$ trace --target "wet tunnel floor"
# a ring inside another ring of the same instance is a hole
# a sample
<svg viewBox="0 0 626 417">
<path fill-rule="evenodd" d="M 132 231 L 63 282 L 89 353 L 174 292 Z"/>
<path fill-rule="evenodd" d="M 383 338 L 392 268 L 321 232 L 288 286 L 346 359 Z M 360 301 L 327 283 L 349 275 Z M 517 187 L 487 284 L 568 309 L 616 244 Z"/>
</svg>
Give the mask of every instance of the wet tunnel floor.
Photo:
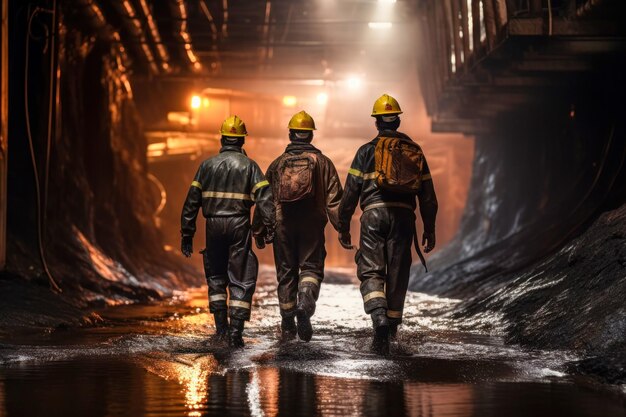
<svg viewBox="0 0 626 417">
<path fill-rule="evenodd" d="M 565 363 L 576 358 L 566 352 L 524 350 L 504 344 L 499 336 L 469 333 L 458 330 L 458 325 L 440 314 L 458 301 L 409 293 L 401 337 L 393 344 L 391 357 L 381 358 L 369 353 L 370 335 L 369 322 L 363 312 L 358 288 L 354 285 L 324 284 L 314 321 L 316 333 L 312 342 L 278 343 L 279 318 L 274 281 L 266 275 L 258 287 L 252 319 L 246 331 L 246 349 L 232 352 L 211 342 L 212 320 L 207 311 L 205 290 L 194 290 L 159 305 L 114 307 L 101 312 L 108 325 L 97 328 L 57 331 L 44 335 L 24 335 L 0 341 L 0 416 L 158 416 L 249 415 L 256 416 L 295 415 L 514 416 L 626 416 L 626 396 L 596 386 L 580 385 L 564 372 Z"/>
</svg>

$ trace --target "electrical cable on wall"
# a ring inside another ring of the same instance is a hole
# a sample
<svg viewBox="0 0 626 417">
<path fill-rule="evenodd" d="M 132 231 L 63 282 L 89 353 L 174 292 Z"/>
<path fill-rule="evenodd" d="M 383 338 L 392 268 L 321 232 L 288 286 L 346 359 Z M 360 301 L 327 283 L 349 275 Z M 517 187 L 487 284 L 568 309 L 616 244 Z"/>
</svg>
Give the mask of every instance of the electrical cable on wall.
<svg viewBox="0 0 626 417">
<path fill-rule="evenodd" d="M 52 14 L 52 35 L 50 38 L 54 44 L 56 33 L 55 23 L 56 15 L 56 0 L 54 0 L 52 11 L 40 8 L 35 8 L 29 16 L 25 49 L 24 91 L 26 127 L 35 184 L 36 204 L 37 232 L 38 245 L 40 258 L 44 271 L 47 277 L 52 290 L 58 292 L 63 292 L 52 275 L 46 260 L 44 238 L 43 233 L 45 229 L 43 213 L 45 209 L 42 203 L 41 188 L 39 178 L 39 172 L 37 164 L 32 134 L 29 107 L 28 93 L 29 69 L 29 58 L 32 23 L 35 16 L 41 12 L 47 12 Z M 50 113 L 53 108 L 48 108 L 49 116 L 47 138 L 46 165 L 49 163 L 49 152 L 51 137 L 51 118 Z M 54 66 L 54 45 L 51 46 L 51 66 Z M 48 174 L 48 167 L 46 166 L 44 172 L 46 176 L 45 184 L 46 188 L 48 184 L 47 178 Z M 50 92 L 53 93 L 53 79 L 48 80 L 51 85 Z M 52 106 L 52 98 L 49 101 Z M 45 192 L 47 196 L 47 188 Z"/>
<path fill-rule="evenodd" d="M 46 142 L 46 150 L 44 168 L 44 181 L 42 205 L 42 235 L 46 236 L 47 216 L 47 208 L 49 188 L 49 178 L 50 162 L 52 143 L 52 136 L 54 131 L 56 115 L 56 103 L 55 103 L 57 84 L 57 58 L 56 54 L 57 50 L 57 17 L 56 8 L 56 0 L 52 0 L 51 20 L 52 32 L 51 30 L 50 42 L 46 42 L 46 50 L 49 45 L 50 50 L 49 73 L 49 87 L 48 114 Z"/>
<path fill-rule="evenodd" d="M 165 188 L 161 181 L 152 173 L 148 173 L 147 176 L 150 181 L 156 186 L 159 192 L 160 198 L 159 206 L 155 209 L 154 216 L 156 219 L 160 215 L 164 208 L 167 202 L 167 193 Z"/>
</svg>

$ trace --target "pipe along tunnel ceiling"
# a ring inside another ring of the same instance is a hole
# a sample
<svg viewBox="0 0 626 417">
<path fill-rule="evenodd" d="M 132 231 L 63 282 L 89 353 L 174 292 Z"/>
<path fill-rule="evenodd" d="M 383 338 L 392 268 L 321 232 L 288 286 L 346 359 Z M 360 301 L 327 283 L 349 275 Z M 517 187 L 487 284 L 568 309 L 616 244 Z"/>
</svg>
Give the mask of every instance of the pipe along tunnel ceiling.
<svg viewBox="0 0 626 417">
<path fill-rule="evenodd" d="M 543 284 L 565 281 L 582 286 L 589 274 L 605 270 L 607 287 L 624 297 L 625 152 L 624 99 L 624 33 L 597 34 L 585 16 L 571 20 L 589 31 L 582 36 L 562 31 L 553 42 L 542 38 L 543 33 L 522 33 L 525 28 L 545 30 L 529 20 L 497 28 L 498 37 L 476 26 L 475 45 L 485 45 L 484 56 L 461 55 L 462 44 L 449 35 L 438 37 L 447 24 L 445 2 L 399 1 L 234 2 L 225 0 L 113 1 L 83 0 L 57 3 L 58 39 L 54 45 L 46 42 L 52 16 L 34 7 L 51 8 L 52 2 L 10 1 L 10 107 L 7 269 L 11 275 L 43 283 L 47 280 L 38 260 L 36 199 L 24 109 L 27 105 L 44 198 L 45 244 L 50 268 L 67 298 L 77 305 L 143 300 L 170 295 L 174 289 L 201 282 L 201 275 L 178 256 L 177 219 L 184 194 L 200 160 L 217 151 L 217 127 L 226 114 L 237 111 L 249 128 L 248 150 L 265 167 L 286 143 L 286 122 L 292 113 L 309 107 L 319 124 L 315 142 L 334 159 L 344 179 L 354 150 L 375 134 L 369 113 L 373 100 L 384 91 L 396 96 L 403 107 L 402 128 L 425 146 L 426 155 L 433 155 L 433 171 L 441 208 L 437 229 L 446 245 L 430 259 L 431 272 L 426 276 L 414 268 L 411 289 L 469 298 L 465 313 L 475 316 L 489 307 L 487 297 L 519 280 L 547 273 L 550 262 L 556 263 L 554 274 L 541 277 Z M 328 232 L 330 262 L 347 265 L 351 259 L 336 247 L 336 234 Z M 549 30 L 577 30 L 557 19 Z M 477 2 L 469 2 L 453 15 L 465 16 Z M 597 13 L 612 24 L 615 14 Z M 529 318 L 542 305 L 528 307 Z M 491 299 L 495 309 L 505 299 Z M 431 134 L 429 121 L 441 133 Z M 51 96 L 54 112 L 48 117 Z"/>
</svg>

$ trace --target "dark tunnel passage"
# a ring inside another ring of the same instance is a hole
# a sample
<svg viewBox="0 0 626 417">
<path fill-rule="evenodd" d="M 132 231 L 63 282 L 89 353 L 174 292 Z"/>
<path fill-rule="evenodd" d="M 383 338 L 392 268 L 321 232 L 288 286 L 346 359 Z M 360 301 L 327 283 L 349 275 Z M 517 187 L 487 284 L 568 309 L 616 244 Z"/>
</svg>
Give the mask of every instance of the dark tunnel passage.
<svg viewBox="0 0 626 417">
<path fill-rule="evenodd" d="M 617 0 L 593 1 L 415 0 L 381 1 L 250 2 L 190 0 L 74 0 L 2 0 L 2 72 L 0 116 L 0 322 L 0 336 L 10 335 L 14 328 L 73 328 L 107 324 L 99 309 L 128 304 L 151 304 L 177 299 L 183 291 L 205 285 L 200 256 L 188 261 L 180 254 L 180 211 L 199 162 L 219 152 L 218 127 L 227 115 L 239 114 L 251 132 L 244 149 L 265 170 L 288 143 L 286 124 L 293 113 L 306 108 L 316 119 L 315 143 L 334 161 L 343 184 L 356 149 L 377 134 L 370 116 L 371 104 L 382 92 L 396 95 L 403 108 L 401 128 L 424 147 L 439 200 L 438 247 L 429 257 L 426 274 L 413 251 L 409 299 L 423 295 L 459 301 L 435 312 L 456 321 L 461 331 L 503 334 L 504 342 L 539 350 L 559 349 L 577 352 L 583 359 L 570 365 L 569 371 L 616 384 L 626 384 L 626 144 L 626 8 Z M 358 286 L 353 253 L 342 249 L 331 226 L 326 227 L 328 282 Z M 274 272 L 272 249 L 256 252 L 267 276 Z M 204 229 L 198 225 L 195 250 L 203 249 Z M 350 226 L 358 243 L 360 210 Z M 391 7 L 397 12 L 386 17 L 381 11 Z M 159 366 L 149 372 L 163 376 Z"/>
</svg>

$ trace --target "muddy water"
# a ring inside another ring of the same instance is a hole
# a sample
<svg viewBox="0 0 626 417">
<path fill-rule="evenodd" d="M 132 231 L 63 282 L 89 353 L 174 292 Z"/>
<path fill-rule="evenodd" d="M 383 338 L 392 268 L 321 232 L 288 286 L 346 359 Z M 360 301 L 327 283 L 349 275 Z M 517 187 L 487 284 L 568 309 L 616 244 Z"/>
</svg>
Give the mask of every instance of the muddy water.
<svg viewBox="0 0 626 417">
<path fill-rule="evenodd" d="M 369 353 L 369 323 L 364 315 L 357 287 L 349 284 L 324 284 L 314 321 L 316 333 L 311 343 L 292 342 L 284 344 L 277 342 L 279 316 L 273 279 L 267 271 L 259 283 L 252 320 L 246 331 L 246 349 L 234 353 L 212 341 L 213 325 L 207 310 L 205 290 L 190 291 L 169 302 L 151 306 L 123 306 L 102 311 L 108 325 L 92 329 L 56 331 L 45 334 L 15 336 L 0 343 L 0 416 L 160 416 L 249 415 L 253 416 L 304 415 L 515 416 L 626 416 L 626 396 L 597 387 L 579 384 L 564 372 L 564 364 L 575 357 L 565 352 L 526 351 L 505 345 L 497 335 L 474 334 L 460 331 L 456 323 L 441 315 L 458 301 L 417 294 L 409 294 L 401 337 L 392 347 L 392 356 L 383 359 Z"/>
</svg>

